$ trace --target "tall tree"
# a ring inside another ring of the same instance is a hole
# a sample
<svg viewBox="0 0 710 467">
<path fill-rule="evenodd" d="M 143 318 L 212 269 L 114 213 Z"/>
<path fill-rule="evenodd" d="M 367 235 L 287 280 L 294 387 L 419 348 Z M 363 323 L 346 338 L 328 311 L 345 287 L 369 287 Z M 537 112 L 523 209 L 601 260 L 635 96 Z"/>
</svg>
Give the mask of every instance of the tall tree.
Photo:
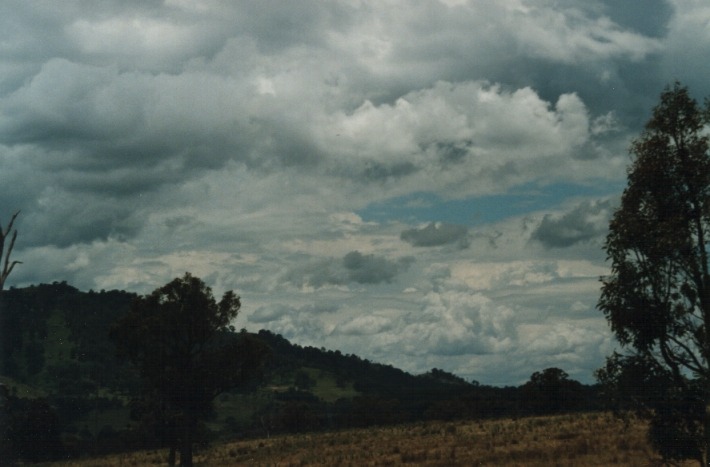
<svg viewBox="0 0 710 467">
<path fill-rule="evenodd" d="M 13 225 L 19 213 L 19 211 L 13 214 L 6 229 L 3 229 L 1 223 L 0 226 L 0 278 L 0 292 L 4 289 L 4 285 L 7 278 L 17 264 L 22 264 L 18 261 L 10 261 L 10 257 L 15 244 L 17 233 L 17 229 L 13 230 Z M 9 236 L 9 243 L 6 251 L 6 242 Z"/>
<path fill-rule="evenodd" d="M 605 246 L 612 273 L 604 279 L 598 308 L 603 311 L 624 352 L 608 358 L 606 367 L 598 371 L 599 380 L 632 397 L 635 408 L 651 419 L 650 437 L 656 447 L 666 459 L 697 459 L 701 465 L 707 465 L 710 446 L 710 277 L 708 261 L 708 248 L 710 224 L 710 156 L 706 126 L 710 120 L 710 104 L 704 110 L 690 96 L 687 88 L 677 82 L 663 91 L 644 132 L 631 145 L 632 163 L 628 172 L 628 185 L 623 193 L 620 206 L 612 218 Z"/>
<path fill-rule="evenodd" d="M 146 296 L 136 298 L 126 316 L 117 321 L 111 332 L 111 337 L 121 352 L 138 366 L 148 393 L 158 393 L 152 398 L 167 406 L 166 413 L 170 413 L 178 427 L 176 437 L 180 443 L 180 461 L 183 466 L 192 466 L 192 446 L 198 421 L 207 414 L 215 397 L 226 390 L 242 385 L 257 374 L 266 354 L 266 345 L 245 333 L 236 334 L 231 323 L 237 316 L 241 306 L 240 298 L 231 291 L 227 291 L 219 302 L 214 299 L 211 289 L 200 279 L 187 273 L 181 278 L 177 278 Z"/>
</svg>

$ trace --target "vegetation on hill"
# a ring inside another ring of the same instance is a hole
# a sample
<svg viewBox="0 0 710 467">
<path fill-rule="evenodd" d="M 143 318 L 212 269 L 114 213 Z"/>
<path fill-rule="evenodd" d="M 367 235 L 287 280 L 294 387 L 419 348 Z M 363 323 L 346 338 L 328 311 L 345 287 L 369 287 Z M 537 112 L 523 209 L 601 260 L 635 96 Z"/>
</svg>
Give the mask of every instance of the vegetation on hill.
<svg viewBox="0 0 710 467">
<path fill-rule="evenodd" d="M 117 358 L 117 350 L 108 337 L 112 324 L 127 314 L 137 295 L 121 291 L 82 292 L 64 282 L 11 289 L 2 292 L 0 363 L 5 425 L 3 450 L 18 459 L 37 460 L 164 447 L 166 441 L 145 418 L 149 413 L 137 368 Z M 269 348 L 271 354 L 260 381 L 218 395 L 205 421 L 197 428 L 196 439 L 200 443 L 238 438 L 270 437 L 292 433 L 338 430 L 435 420 L 445 421 L 509 417 L 598 409 L 599 405 L 595 388 L 570 381 L 562 369 L 550 369 L 539 372 L 529 383 L 520 387 L 493 387 L 470 382 L 438 368 L 418 376 L 336 350 L 299 346 L 265 329 L 253 335 L 243 330 L 236 335 L 257 339 Z M 56 422 L 48 440 L 29 453 L 23 447 L 50 419 Z M 27 404 L 35 404 L 37 417 L 25 417 Z M 543 396 L 552 388 L 558 396 L 551 400 Z"/>
</svg>

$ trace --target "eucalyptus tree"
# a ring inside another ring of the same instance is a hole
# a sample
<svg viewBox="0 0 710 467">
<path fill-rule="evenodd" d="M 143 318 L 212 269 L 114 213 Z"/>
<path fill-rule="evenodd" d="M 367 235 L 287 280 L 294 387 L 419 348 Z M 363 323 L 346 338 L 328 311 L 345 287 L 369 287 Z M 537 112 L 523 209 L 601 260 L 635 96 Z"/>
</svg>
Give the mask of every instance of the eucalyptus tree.
<svg viewBox="0 0 710 467">
<path fill-rule="evenodd" d="M 687 88 L 677 82 L 664 90 L 642 134 L 631 145 L 632 162 L 628 171 L 628 184 L 622 195 L 621 204 L 611 219 L 605 249 L 612 268 L 610 275 L 604 277 L 598 307 L 605 315 L 622 349 L 609 358 L 605 367 L 597 372 L 599 380 L 615 390 L 616 395 L 626 395 L 628 404 L 650 420 L 650 439 L 665 459 L 695 459 L 702 465 L 707 465 L 710 448 L 710 276 L 708 260 L 708 248 L 710 240 L 710 155 L 708 137 L 710 105 L 701 106 L 691 97 Z"/>
<path fill-rule="evenodd" d="M 117 321 L 111 331 L 111 337 L 121 353 L 137 366 L 145 385 L 144 400 L 151 400 L 162 407 L 158 410 L 170 418 L 164 421 L 175 427 L 171 436 L 171 463 L 175 461 L 174 453 L 179 440 L 181 466 L 192 466 L 192 449 L 198 422 L 209 414 L 215 397 L 225 391 L 245 384 L 257 375 L 267 353 L 267 347 L 248 333 L 236 333 L 231 323 L 237 316 L 241 307 L 240 297 L 228 290 L 218 303 L 214 298 L 211 289 L 200 279 L 187 273 L 181 278 L 177 278 L 146 296 L 138 297 L 133 303 L 128 313 Z"/>
</svg>

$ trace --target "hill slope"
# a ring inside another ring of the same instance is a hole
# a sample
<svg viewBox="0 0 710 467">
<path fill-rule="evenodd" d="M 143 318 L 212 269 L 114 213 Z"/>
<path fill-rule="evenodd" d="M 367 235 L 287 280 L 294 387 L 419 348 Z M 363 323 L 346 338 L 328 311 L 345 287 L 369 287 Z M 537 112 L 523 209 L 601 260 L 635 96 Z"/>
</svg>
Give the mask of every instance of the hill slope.
<svg viewBox="0 0 710 467">
<path fill-rule="evenodd" d="M 138 407 L 131 402 L 140 396 L 141 385 L 133 367 L 118 360 L 108 334 L 111 324 L 128 310 L 135 295 L 124 291 L 82 292 L 63 282 L 6 290 L 0 296 L 0 380 L 7 393 L 4 412 L 27 405 L 22 399 L 43 400 L 55 412 L 64 445 L 76 453 L 131 449 L 139 445 L 161 444 L 158 436 L 149 434 L 136 417 Z M 272 354 L 262 380 L 250 387 L 222 394 L 215 402 L 214 414 L 204 427 L 203 439 L 230 438 L 236 436 L 268 436 L 279 433 L 337 429 L 407 422 L 428 419 L 486 418 L 525 414 L 529 407 L 520 388 L 497 388 L 468 383 L 455 375 L 436 369 L 421 375 L 412 375 L 394 367 L 371 362 L 354 355 L 345 355 L 338 351 L 298 346 L 267 330 L 255 334 L 271 348 Z M 593 407 L 594 389 L 581 387 L 564 410 Z"/>
<path fill-rule="evenodd" d="M 569 415 L 486 421 L 429 422 L 376 428 L 348 430 L 321 434 L 293 435 L 219 443 L 197 452 L 195 460 L 201 465 L 219 466 L 244 465 L 299 465 L 322 466 L 345 465 L 436 465 L 545 466 L 638 466 L 661 465 L 661 458 L 652 451 L 646 437 L 646 424 L 634 419 L 629 425 L 605 412 L 580 415 Z M 110 467 L 120 465 L 157 465 L 167 463 L 166 450 L 151 450 L 125 455 L 104 457 L 57 464 L 56 467 Z"/>
</svg>

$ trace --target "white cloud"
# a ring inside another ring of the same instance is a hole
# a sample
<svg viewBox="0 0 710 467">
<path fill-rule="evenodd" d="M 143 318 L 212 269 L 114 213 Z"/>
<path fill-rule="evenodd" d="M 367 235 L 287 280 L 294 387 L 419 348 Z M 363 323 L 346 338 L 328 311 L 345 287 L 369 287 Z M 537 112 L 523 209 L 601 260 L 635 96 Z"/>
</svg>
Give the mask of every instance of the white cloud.
<svg viewBox="0 0 710 467">
<path fill-rule="evenodd" d="M 550 8 L 548 3 L 542 6 L 529 8 L 517 14 L 514 20 L 518 28 L 511 30 L 517 32 L 517 40 L 527 54 L 565 63 L 574 63 L 614 58 L 626 58 L 634 61 L 638 61 L 659 50 L 661 46 L 658 41 L 621 28 L 605 16 L 593 18 L 588 16 L 588 12 L 575 8 Z"/>
<path fill-rule="evenodd" d="M 368 101 L 351 113 L 340 113 L 320 130 L 323 152 L 328 148 L 340 168 L 334 168 L 336 173 L 345 172 L 367 181 L 384 182 L 394 190 L 424 190 L 459 195 L 500 190 L 530 178 L 553 180 L 564 177 L 569 179 L 573 167 L 584 166 L 574 176 L 584 180 L 608 175 L 609 165 L 596 160 L 584 164 L 575 159 L 593 139 L 592 124 L 596 132 L 599 124 L 591 122 L 587 108 L 576 94 L 562 94 L 554 105 L 542 99 L 534 90 L 527 88 L 509 91 L 500 86 L 481 82 L 450 83 L 439 82 L 432 87 L 404 95 L 393 104 L 376 105 Z"/>
<path fill-rule="evenodd" d="M 704 58 L 710 51 L 710 29 L 707 25 L 710 21 L 710 8 L 707 3 L 700 0 L 681 1 L 673 0 L 669 2 L 674 6 L 674 14 L 667 26 L 667 37 L 665 42 L 666 52 L 662 55 L 663 67 L 662 72 L 665 79 L 669 81 L 677 79 L 690 86 L 692 90 L 701 98 L 707 95 L 706 81 L 702 77 L 707 75 L 710 70 L 710 66 Z"/>
<path fill-rule="evenodd" d="M 333 331 L 335 334 L 354 335 L 372 335 L 391 330 L 392 328 L 392 321 L 386 317 L 371 314 L 356 316 L 338 325 Z"/>
<path fill-rule="evenodd" d="M 265 326 L 303 344 L 336 348 L 418 372 L 441 367 L 486 383 L 514 384 L 553 364 L 588 382 L 611 344 L 605 321 L 595 309 L 600 277 L 606 271 L 601 242 L 625 173 L 627 142 L 637 133 L 664 84 L 679 77 L 700 97 L 710 93 L 707 77 L 707 6 L 701 1 L 648 2 L 659 15 L 637 15 L 636 7 L 604 0 L 556 2 L 546 0 L 409 2 L 329 1 L 227 2 L 219 0 L 148 2 L 110 0 L 98 3 L 8 0 L 0 8 L 0 205 L 22 210 L 16 257 L 24 262 L 10 278 L 16 284 L 65 280 L 81 288 L 122 288 L 145 293 L 188 270 L 206 279 L 217 293 L 232 288 L 243 296 L 245 322 L 251 327 Z M 457 218 L 447 201 L 478 200 L 512 191 L 539 191 L 526 213 L 483 203 L 480 208 L 497 215 Z M 394 210 L 420 209 L 432 218 L 411 218 L 388 211 L 374 221 L 366 217 L 367 206 L 399 198 L 433 205 L 387 207 Z"/>
<path fill-rule="evenodd" d="M 427 247 L 438 246 L 455 243 L 460 247 L 464 248 L 468 246 L 468 229 L 460 225 L 437 223 L 433 222 L 422 228 L 408 229 L 402 232 L 400 236 L 401 239 L 415 246 Z"/>
<path fill-rule="evenodd" d="M 577 206 L 571 211 L 561 216 L 546 214 L 537 228 L 532 234 L 532 238 L 539 241 L 548 248 L 568 247 L 579 242 L 587 242 L 593 240 L 599 241 L 602 236 L 606 234 L 615 206 L 608 200 L 594 202 L 586 201 Z"/>
</svg>

